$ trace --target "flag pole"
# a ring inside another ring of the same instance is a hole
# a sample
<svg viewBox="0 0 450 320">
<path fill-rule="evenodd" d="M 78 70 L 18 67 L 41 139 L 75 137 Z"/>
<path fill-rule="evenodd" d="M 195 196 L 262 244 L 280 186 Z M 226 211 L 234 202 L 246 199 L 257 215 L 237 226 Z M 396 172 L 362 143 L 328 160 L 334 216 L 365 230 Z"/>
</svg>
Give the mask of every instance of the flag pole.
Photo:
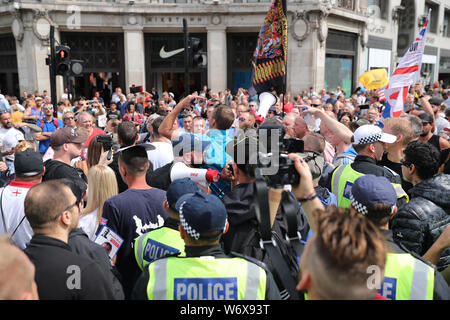
<svg viewBox="0 0 450 320">
<path fill-rule="evenodd" d="M 287 88 L 287 60 L 288 62 L 287 55 L 287 40 L 286 43 L 283 43 L 283 46 L 286 46 L 286 54 L 284 58 L 285 58 L 285 74 L 283 78 L 283 88 L 284 94 L 283 92 L 282 110 L 283 118 L 282 116 L 283 120 L 285 116 L 285 102 L 284 104 Z M 286 0 L 282 0 L 283 10 L 284 11 L 287 13 L 287 2 Z M 286 19 L 287 21 L 287 17 L 285 17 Z M 287 28 L 287 32 L 288 34 L 288 30 Z"/>
</svg>

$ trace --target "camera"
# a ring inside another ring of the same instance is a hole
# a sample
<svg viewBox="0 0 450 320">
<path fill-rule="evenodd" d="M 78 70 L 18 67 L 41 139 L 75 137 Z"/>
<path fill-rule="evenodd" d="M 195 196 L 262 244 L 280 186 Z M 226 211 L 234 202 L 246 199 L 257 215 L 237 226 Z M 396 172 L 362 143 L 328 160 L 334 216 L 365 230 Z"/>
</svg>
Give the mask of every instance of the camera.
<svg viewBox="0 0 450 320">
<path fill-rule="evenodd" d="M 258 168 L 263 169 L 272 168 L 268 171 L 276 170 L 276 173 L 272 174 L 264 174 L 264 169 L 262 172 L 265 177 L 269 187 L 277 188 L 287 184 L 294 185 L 298 185 L 300 181 L 300 176 L 294 166 L 294 161 L 288 158 L 288 154 L 293 153 L 300 153 L 304 151 L 304 144 L 303 140 L 292 139 L 285 139 L 284 137 L 286 133 L 284 126 L 275 119 L 272 122 L 269 118 L 258 130 L 258 136 L 260 141 L 259 145 L 258 160 Z"/>
<path fill-rule="evenodd" d="M 285 127 L 275 119 L 272 121 L 268 118 L 255 134 L 250 135 L 244 134 L 244 136 L 237 134 L 234 139 L 226 148 L 226 152 L 232 157 L 239 168 L 243 168 L 250 176 L 256 177 L 256 171 L 258 170 L 264 178 L 269 187 L 278 188 L 287 184 L 298 185 L 300 181 L 300 177 L 294 165 L 294 161 L 288 158 L 288 154 L 293 153 L 300 153 L 304 152 L 304 141 L 295 139 L 284 139 L 285 133 Z"/>
<path fill-rule="evenodd" d="M 107 159 L 109 160 L 111 159 L 113 142 L 113 137 L 112 133 L 108 133 L 110 134 L 100 135 L 99 135 L 95 137 L 96 141 L 102 144 L 104 152 L 105 151 L 109 151 L 108 154 Z"/>
<path fill-rule="evenodd" d="M 141 86 L 137 86 L 133 85 L 129 88 L 130 92 L 130 93 L 134 94 L 143 92 L 143 87 Z"/>
</svg>

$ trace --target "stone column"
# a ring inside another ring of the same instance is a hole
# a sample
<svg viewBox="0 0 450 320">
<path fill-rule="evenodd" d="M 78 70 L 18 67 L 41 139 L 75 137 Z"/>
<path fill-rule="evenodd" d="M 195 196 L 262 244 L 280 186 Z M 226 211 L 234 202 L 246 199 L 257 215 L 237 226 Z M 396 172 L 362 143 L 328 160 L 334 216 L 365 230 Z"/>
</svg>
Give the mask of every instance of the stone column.
<svg viewBox="0 0 450 320">
<path fill-rule="evenodd" d="M 217 92 L 222 91 L 227 88 L 227 49 L 226 26 L 207 26 L 207 48 L 208 62 L 207 66 L 208 70 L 208 87 L 212 89 L 213 92 Z"/>
<path fill-rule="evenodd" d="M 26 91 L 32 94 L 35 90 L 39 90 L 40 94 L 44 90 L 50 91 L 50 79 L 49 68 L 46 64 L 46 59 L 50 49 L 48 41 L 42 40 L 37 37 L 34 31 L 34 18 L 32 14 L 23 15 L 23 20 L 24 30 L 22 39 L 20 41 L 16 40 L 16 47 L 17 63 L 19 79 L 20 92 Z M 59 32 L 55 29 L 55 37 L 57 33 L 59 39 Z"/>
<path fill-rule="evenodd" d="M 325 77 L 325 63 L 326 43 L 327 27 L 325 18 L 319 18 L 319 12 L 309 12 L 309 19 L 301 12 L 297 13 L 293 21 L 289 25 L 291 28 L 288 36 L 289 38 L 287 70 L 287 91 L 291 92 L 291 96 L 309 88 L 311 85 L 316 92 L 323 88 Z"/>
<path fill-rule="evenodd" d="M 145 56 L 144 37 L 143 28 L 138 26 L 131 27 L 123 27 L 124 33 L 124 41 L 125 63 L 125 84 L 127 89 L 133 84 L 137 86 L 143 85 L 144 91 L 146 87 L 145 76 Z"/>
</svg>

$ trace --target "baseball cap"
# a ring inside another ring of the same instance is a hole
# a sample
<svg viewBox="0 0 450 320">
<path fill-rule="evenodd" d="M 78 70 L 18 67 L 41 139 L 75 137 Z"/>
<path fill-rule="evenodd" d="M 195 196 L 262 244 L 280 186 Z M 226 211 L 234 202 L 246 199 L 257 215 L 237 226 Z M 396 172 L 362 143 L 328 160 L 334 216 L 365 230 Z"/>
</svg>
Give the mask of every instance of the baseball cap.
<svg viewBox="0 0 450 320">
<path fill-rule="evenodd" d="M 39 96 L 38 96 L 37 97 L 36 96 L 34 100 L 36 101 L 39 100 L 43 100 L 43 98 Z"/>
<path fill-rule="evenodd" d="M 353 185 L 350 194 L 350 199 L 353 207 L 358 212 L 368 217 L 377 218 L 382 218 L 391 214 L 383 216 L 377 216 L 369 210 L 376 204 L 386 204 L 392 207 L 392 211 L 397 201 L 397 197 L 395 189 L 386 177 L 371 175 L 373 174 L 367 174 L 357 179 Z"/>
<path fill-rule="evenodd" d="M 210 141 L 204 141 L 197 136 L 191 133 L 190 133 L 180 135 L 177 139 L 172 142 L 174 156 L 181 156 L 186 153 L 193 151 L 203 151 L 210 145 Z"/>
<path fill-rule="evenodd" d="M 27 149 L 23 151 L 15 154 L 14 165 L 15 173 L 22 176 L 34 176 L 39 174 L 43 172 L 43 161 L 42 157 L 39 152 L 34 151 L 31 149 Z"/>
<path fill-rule="evenodd" d="M 215 231 L 222 231 L 225 229 L 227 218 L 227 214 L 225 206 L 217 196 L 209 194 L 205 194 L 197 191 L 196 193 L 183 195 L 176 203 L 175 208 L 179 212 L 180 222 L 186 232 L 194 239 L 217 240 L 221 234 L 210 237 L 205 237 L 204 234 Z"/>
<path fill-rule="evenodd" d="M 74 128 L 69 127 L 65 127 L 63 128 L 59 128 L 54 132 L 53 133 L 50 138 L 50 143 L 51 147 L 57 147 L 62 145 L 66 143 L 85 143 L 88 137 L 85 135 L 79 135 L 76 129 Z"/>
<path fill-rule="evenodd" d="M 430 124 L 434 123 L 434 118 L 431 114 L 427 113 L 422 113 L 417 116 L 421 119 L 421 120 L 423 124 L 429 123 Z"/>
<path fill-rule="evenodd" d="M 196 192 L 201 192 L 201 190 L 196 183 L 189 178 L 185 178 L 179 179 L 172 181 L 167 190 L 166 194 L 166 198 L 169 206 L 174 206 L 179 198 L 184 195 L 190 193 L 192 194 Z"/>
<path fill-rule="evenodd" d="M 174 94 L 171 92 L 169 92 L 169 95 L 173 98 L 174 98 Z"/>
<path fill-rule="evenodd" d="M 382 132 L 382 130 L 380 127 L 373 125 L 364 125 L 355 130 L 353 137 L 353 145 L 360 145 L 374 143 L 378 141 L 386 143 L 393 143 L 397 140 L 396 136 Z"/>
<path fill-rule="evenodd" d="M 440 106 L 444 101 L 443 99 L 436 97 L 432 97 L 434 98 L 430 98 L 428 102 L 433 105 L 435 105 Z"/>
<path fill-rule="evenodd" d="M 312 175 L 314 185 L 316 185 L 319 181 L 321 177 L 323 171 L 324 163 L 324 159 L 323 155 L 313 151 L 305 151 L 301 153 L 298 153 L 308 165 Z"/>
</svg>

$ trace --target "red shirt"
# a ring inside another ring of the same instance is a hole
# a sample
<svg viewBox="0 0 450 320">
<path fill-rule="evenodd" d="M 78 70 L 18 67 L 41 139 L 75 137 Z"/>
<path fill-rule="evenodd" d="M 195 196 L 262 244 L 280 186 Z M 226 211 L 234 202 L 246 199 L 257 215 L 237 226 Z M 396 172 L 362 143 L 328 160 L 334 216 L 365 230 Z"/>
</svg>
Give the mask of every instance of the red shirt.
<svg viewBox="0 0 450 320">
<path fill-rule="evenodd" d="M 83 159 L 87 159 L 87 152 L 89 144 L 92 139 L 98 135 L 100 135 L 107 134 L 102 130 L 94 127 L 92 133 L 88 138 L 85 143 L 84 146 L 82 153 L 82 155 L 81 155 Z"/>
</svg>

